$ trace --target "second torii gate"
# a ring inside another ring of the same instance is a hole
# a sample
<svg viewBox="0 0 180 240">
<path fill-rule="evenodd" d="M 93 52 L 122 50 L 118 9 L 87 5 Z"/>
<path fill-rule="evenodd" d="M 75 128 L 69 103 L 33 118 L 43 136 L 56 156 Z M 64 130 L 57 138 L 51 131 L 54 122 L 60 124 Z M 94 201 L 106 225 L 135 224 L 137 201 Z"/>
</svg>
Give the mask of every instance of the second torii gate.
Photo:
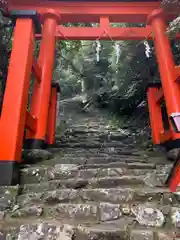
<svg viewBox="0 0 180 240">
<path fill-rule="evenodd" d="M 8 13 L 15 24 L 12 50 L 2 111 L 0 122 L 0 185 L 9 185 L 18 183 L 19 171 L 19 166 L 21 162 L 21 155 L 23 144 L 24 129 L 26 132 L 24 147 L 29 149 L 34 148 L 41 148 L 47 144 L 51 144 L 54 142 L 56 109 L 57 93 L 59 89 L 58 84 L 52 84 L 52 76 L 55 53 L 55 46 L 56 40 L 93 40 L 97 39 L 130 40 L 142 40 L 149 39 L 154 41 L 155 48 L 161 77 L 162 86 L 150 86 L 147 91 L 152 132 L 153 142 L 156 144 L 164 144 L 168 148 L 180 147 L 180 88 L 179 84 L 180 70 L 175 65 L 169 41 L 166 35 L 166 26 L 167 22 L 177 15 L 173 12 L 166 14 L 160 7 L 160 1 L 131 1 L 101 2 L 103 1 L 90 2 L 84 1 L 78 2 L 74 1 L 28 0 L 11 0 L 8 6 Z M 144 23 L 145 27 L 119 28 L 112 28 L 109 24 L 113 22 L 140 23 Z M 68 22 L 94 22 L 99 23 L 99 27 L 64 27 L 63 24 Z M 170 129 L 165 131 L 162 118 L 161 109 L 161 103 L 163 99 L 165 102 L 170 124 Z M 27 111 L 28 93 L 29 89 L 31 72 L 33 73 L 36 79 L 33 91 L 30 112 Z M 175 190 L 180 181 L 180 173 L 177 167 L 177 171 L 172 180 L 170 185 L 171 191 Z M 41 39 L 40 52 L 37 61 L 33 55 L 34 43 L 36 39 Z M 180 36 L 176 35 L 179 40 Z"/>
</svg>

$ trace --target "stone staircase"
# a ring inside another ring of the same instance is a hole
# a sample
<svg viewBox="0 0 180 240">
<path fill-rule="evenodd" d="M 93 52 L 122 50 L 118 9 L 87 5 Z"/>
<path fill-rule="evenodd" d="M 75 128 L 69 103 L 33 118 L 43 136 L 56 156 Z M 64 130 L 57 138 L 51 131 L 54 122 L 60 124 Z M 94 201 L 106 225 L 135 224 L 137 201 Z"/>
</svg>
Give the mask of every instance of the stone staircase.
<svg viewBox="0 0 180 240">
<path fill-rule="evenodd" d="M 25 151 L 23 155 L 25 162 L 21 170 L 21 185 L 13 187 L 0 187 L 0 239 L 35 240 L 43 239 L 48 240 L 169 240 L 180 240 L 180 193 L 170 193 L 168 188 L 164 183 L 172 166 L 160 153 L 146 152 L 135 145 L 133 139 L 133 133 L 118 129 L 108 124 L 108 115 L 95 109 L 88 112 L 83 113 L 77 98 L 62 102 L 63 113 L 61 119 L 66 121 L 67 126 L 57 134 L 56 143 L 48 152 L 36 150 L 29 152 Z"/>
</svg>

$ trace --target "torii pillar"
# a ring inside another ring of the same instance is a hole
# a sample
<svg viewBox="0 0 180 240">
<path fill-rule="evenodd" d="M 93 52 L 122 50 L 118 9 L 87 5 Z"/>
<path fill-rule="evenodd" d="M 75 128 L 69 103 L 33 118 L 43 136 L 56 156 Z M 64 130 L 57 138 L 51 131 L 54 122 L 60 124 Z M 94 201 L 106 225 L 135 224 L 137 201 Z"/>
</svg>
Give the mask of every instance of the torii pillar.
<svg viewBox="0 0 180 240">
<path fill-rule="evenodd" d="M 152 27 L 154 38 L 154 42 L 157 60 L 158 62 L 161 79 L 162 86 L 162 90 L 166 106 L 170 127 L 167 139 L 165 139 L 165 133 L 163 129 L 163 125 L 161 111 L 161 106 L 159 102 L 155 102 L 155 99 L 160 91 L 156 88 L 149 88 L 148 92 L 148 96 L 150 111 L 150 117 L 154 143 L 159 144 L 163 143 L 161 137 L 164 133 L 164 140 L 165 145 L 170 144 L 172 148 L 180 148 L 180 130 L 178 124 L 180 121 L 180 86 L 177 80 L 178 77 L 176 67 L 173 59 L 173 55 L 169 40 L 166 34 L 166 28 L 167 30 L 166 22 L 166 18 L 165 14 L 161 8 L 152 12 L 148 19 L 148 22 Z M 170 187 L 171 191 L 175 191 L 177 186 L 180 181 L 180 168 L 178 168 L 171 182 Z"/>
<path fill-rule="evenodd" d="M 48 116 L 49 106 L 51 95 L 51 89 L 53 69 L 54 60 L 55 56 L 56 34 L 56 28 L 59 22 L 60 18 L 59 14 L 54 10 L 49 9 L 46 13 L 45 11 L 42 16 L 43 24 L 43 30 L 41 43 L 39 56 L 38 63 L 41 70 L 41 83 L 35 83 L 33 94 L 32 96 L 30 112 L 32 116 L 36 117 L 37 121 L 37 128 L 35 133 L 28 130 L 27 133 L 25 143 L 25 148 L 29 149 L 36 148 L 41 148 L 45 147 L 46 143 L 47 136 L 48 120 Z"/>
</svg>

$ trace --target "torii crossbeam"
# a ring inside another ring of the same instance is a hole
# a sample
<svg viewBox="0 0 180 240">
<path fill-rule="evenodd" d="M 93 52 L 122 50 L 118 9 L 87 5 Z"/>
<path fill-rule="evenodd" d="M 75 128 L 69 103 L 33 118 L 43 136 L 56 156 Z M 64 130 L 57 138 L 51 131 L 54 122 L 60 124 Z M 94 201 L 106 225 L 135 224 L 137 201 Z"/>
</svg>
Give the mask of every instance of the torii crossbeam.
<svg viewBox="0 0 180 240">
<path fill-rule="evenodd" d="M 155 41 L 154 42 L 161 78 L 162 86 L 150 86 L 147 91 L 153 140 L 154 144 L 165 144 L 166 148 L 180 147 L 180 89 L 179 84 L 180 70 L 174 63 L 170 44 L 166 32 L 166 27 L 169 21 L 177 15 L 177 12 L 173 10 L 167 14 L 160 6 L 160 1 L 124 1 L 70 1 L 36 0 L 10 0 L 8 7 L 8 12 L 15 24 L 12 50 L 0 123 L 0 185 L 7 185 L 19 183 L 19 167 L 21 160 L 22 147 L 31 149 L 34 148 L 41 148 L 47 144 L 53 144 L 54 142 L 57 93 L 59 90 L 58 84 L 52 84 L 52 77 L 55 47 L 56 40 L 60 39 L 71 40 L 92 40 L 100 38 L 106 40 L 143 40 L 147 39 Z M 35 75 L 36 81 L 34 86 L 30 109 L 30 113 L 26 111 L 31 72 Z M 161 111 L 161 103 L 164 99 L 167 111 L 169 117 L 170 127 L 169 131 L 164 130 Z M 84 27 L 66 27 L 62 24 L 69 23 L 81 23 L 99 23 L 99 26 L 94 28 Z M 111 23 L 120 23 L 142 23 L 142 27 L 122 28 L 112 28 Z M 37 61 L 33 55 L 33 50 L 35 39 L 41 39 L 41 43 L 39 56 Z M 175 190 L 180 181 L 180 173 L 176 173 L 170 184 L 171 191 Z M 25 143 L 23 140 L 25 129 Z M 176 35 L 179 40 L 180 35 Z M 12 107 L 15 103 L 17 107 Z"/>
</svg>

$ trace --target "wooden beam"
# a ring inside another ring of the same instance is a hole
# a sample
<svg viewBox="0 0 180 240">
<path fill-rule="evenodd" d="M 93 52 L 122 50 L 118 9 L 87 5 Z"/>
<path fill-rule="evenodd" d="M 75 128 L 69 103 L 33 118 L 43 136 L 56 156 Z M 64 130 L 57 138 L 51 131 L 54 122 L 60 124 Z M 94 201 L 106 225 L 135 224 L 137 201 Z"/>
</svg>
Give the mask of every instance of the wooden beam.
<svg viewBox="0 0 180 240">
<path fill-rule="evenodd" d="M 162 143 L 172 140 L 172 135 L 170 129 L 169 131 L 165 131 L 161 133 L 160 134 L 160 139 L 161 143 Z"/>
<path fill-rule="evenodd" d="M 176 76 L 176 80 L 179 84 L 180 82 L 180 66 L 176 66 L 175 69 Z"/>
<path fill-rule="evenodd" d="M 58 26 L 56 32 L 56 37 L 61 40 L 95 40 L 99 38 L 103 40 L 111 40 L 109 39 L 118 40 L 143 40 L 146 38 L 151 39 L 151 27 L 141 28 L 109 28 L 105 29 L 101 28 L 85 27 L 68 27 Z M 41 35 L 37 34 L 36 37 L 37 39 L 41 39 Z"/>
<path fill-rule="evenodd" d="M 41 70 L 39 65 L 35 59 L 33 59 L 32 70 L 33 72 L 37 82 L 40 83 L 41 81 Z"/>
<path fill-rule="evenodd" d="M 107 27 L 108 28 L 96 27 L 70 27 L 58 26 L 56 30 L 56 37 L 60 40 L 95 40 L 99 38 L 103 40 L 111 40 L 109 39 L 118 40 L 142 40 L 146 39 L 151 40 L 152 38 L 152 29 L 150 26 L 142 27 L 121 28 Z M 41 39 L 41 34 L 36 34 L 36 39 Z M 176 39 L 180 39 L 180 34 L 178 34 Z"/>
<path fill-rule="evenodd" d="M 162 88 L 160 89 L 159 90 L 156 94 L 155 96 L 155 100 L 157 104 L 160 104 L 164 98 L 164 96 Z"/>
<path fill-rule="evenodd" d="M 27 111 L 26 114 L 26 124 L 25 125 L 27 129 L 35 133 L 36 132 L 37 124 L 37 119 L 34 117 Z"/>
<path fill-rule="evenodd" d="M 149 2 L 143 1 L 145 2 L 94 2 L 78 1 L 80 2 L 64 1 L 59 2 L 57 1 L 33 0 L 11 0 L 9 4 L 9 10 L 17 10 L 15 9 L 24 10 L 36 10 L 41 13 L 42 13 L 49 8 L 56 10 L 61 16 L 61 23 L 74 22 L 99 22 L 100 16 L 109 16 L 110 22 L 127 22 L 131 23 L 138 22 L 146 22 L 148 15 L 154 10 L 160 7 L 160 2 L 155 1 Z"/>
</svg>

